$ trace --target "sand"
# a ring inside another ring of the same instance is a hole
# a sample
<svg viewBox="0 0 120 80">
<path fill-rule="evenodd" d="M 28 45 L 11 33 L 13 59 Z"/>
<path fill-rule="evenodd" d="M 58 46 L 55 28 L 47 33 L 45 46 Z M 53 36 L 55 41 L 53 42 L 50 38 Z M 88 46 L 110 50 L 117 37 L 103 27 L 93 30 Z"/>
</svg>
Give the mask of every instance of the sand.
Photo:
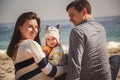
<svg viewBox="0 0 120 80">
<path fill-rule="evenodd" d="M 1 50 L 3 51 L 0 51 L 0 80 L 15 80 L 15 71 L 12 60 L 11 61 L 11 57 L 10 59 L 5 52 L 6 51 Z"/>
<path fill-rule="evenodd" d="M 5 51 L 6 50 L 2 51 L 4 50 L 0 50 L 0 80 L 15 80 L 15 73 L 14 75 L 15 71 L 12 60 L 10 60 L 12 59 L 8 57 Z M 109 50 L 108 48 L 109 56 L 116 55 L 120 55 L 120 48 L 110 48 Z M 120 80 L 120 71 L 119 69 L 119 73 L 116 80 Z"/>
</svg>

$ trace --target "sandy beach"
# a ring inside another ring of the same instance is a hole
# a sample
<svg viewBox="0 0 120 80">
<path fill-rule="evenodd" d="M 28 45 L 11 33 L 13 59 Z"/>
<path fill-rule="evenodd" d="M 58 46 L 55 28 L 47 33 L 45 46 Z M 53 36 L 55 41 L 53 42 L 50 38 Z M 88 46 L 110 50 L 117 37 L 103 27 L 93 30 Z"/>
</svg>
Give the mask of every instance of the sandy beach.
<svg viewBox="0 0 120 80">
<path fill-rule="evenodd" d="M 12 60 L 11 61 L 11 57 L 10 59 L 5 52 L 5 50 L 0 50 L 0 80 L 15 80 L 15 73 L 14 75 L 15 71 Z M 110 48 L 108 49 L 109 55 L 108 53 L 109 56 L 116 55 L 120 55 L 120 48 Z M 119 73 L 116 80 L 120 80 L 120 71 L 119 69 Z"/>
<path fill-rule="evenodd" d="M 6 50 L 0 50 L 0 80 L 15 80 L 15 71 L 12 60 L 10 60 L 12 59 L 8 57 L 5 51 Z"/>
</svg>

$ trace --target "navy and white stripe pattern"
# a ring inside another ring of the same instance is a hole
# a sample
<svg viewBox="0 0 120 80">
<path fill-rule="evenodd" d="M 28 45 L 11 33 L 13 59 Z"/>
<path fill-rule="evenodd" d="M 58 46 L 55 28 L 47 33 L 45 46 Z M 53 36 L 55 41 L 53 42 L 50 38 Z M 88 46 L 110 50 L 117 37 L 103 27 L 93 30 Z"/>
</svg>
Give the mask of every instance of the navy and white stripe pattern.
<svg viewBox="0 0 120 80">
<path fill-rule="evenodd" d="M 34 41 L 30 40 L 26 40 L 20 44 L 18 50 L 16 60 L 14 61 L 16 72 L 16 79 L 19 80 L 29 80 L 27 79 L 34 80 L 53 80 L 55 79 L 51 77 L 55 77 L 58 76 L 64 72 L 61 71 L 63 71 L 62 67 L 57 67 L 53 65 L 50 64 L 46 58 L 44 53 L 43 53 L 41 48 L 39 44 Z"/>
</svg>

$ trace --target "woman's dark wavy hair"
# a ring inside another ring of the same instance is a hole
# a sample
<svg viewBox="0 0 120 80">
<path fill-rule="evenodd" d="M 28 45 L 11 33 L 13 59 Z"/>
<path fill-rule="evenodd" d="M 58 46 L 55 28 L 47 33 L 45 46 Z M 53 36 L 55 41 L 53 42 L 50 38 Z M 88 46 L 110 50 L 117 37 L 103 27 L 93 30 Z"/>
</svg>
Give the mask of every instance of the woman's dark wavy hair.
<svg viewBox="0 0 120 80">
<path fill-rule="evenodd" d="M 74 0 L 76 1 L 72 1 L 66 8 L 66 10 L 67 12 L 69 8 L 74 7 L 77 11 L 81 12 L 85 7 L 87 9 L 87 13 L 90 14 L 91 14 L 91 7 L 90 3 L 86 0 Z"/>
<path fill-rule="evenodd" d="M 36 13 L 32 12 L 26 12 L 22 14 L 18 17 L 18 18 L 16 22 L 13 34 L 10 42 L 7 49 L 7 53 L 9 57 L 12 57 L 13 55 L 13 50 L 16 44 L 20 41 L 21 35 L 19 29 L 19 27 L 23 25 L 26 21 L 27 20 L 35 19 L 37 21 L 38 25 L 38 33 L 34 40 L 38 42 L 40 44 L 41 44 L 40 37 L 39 39 L 40 25 L 40 19 L 37 15 Z"/>
</svg>

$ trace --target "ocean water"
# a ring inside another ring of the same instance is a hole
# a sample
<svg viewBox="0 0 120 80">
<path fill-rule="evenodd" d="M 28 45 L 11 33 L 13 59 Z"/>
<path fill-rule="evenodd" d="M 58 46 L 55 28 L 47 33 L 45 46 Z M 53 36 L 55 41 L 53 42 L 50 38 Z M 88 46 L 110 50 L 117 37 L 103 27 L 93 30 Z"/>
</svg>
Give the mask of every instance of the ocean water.
<svg viewBox="0 0 120 80">
<path fill-rule="evenodd" d="M 108 43 L 112 42 L 113 44 L 109 46 L 111 46 L 115 44 L 113 43 L 118 44 L 120 44 L 120 16 L 116 16 L 112 17 L 98 17 L 94 19 L 104 26 L 105 29 L 107 34 L 107 41 Z M 44 45 L 44 34 L 45 26 L 47 25 L 54 26 L 58 24 L 60 25 L 60 38 L 61 44 L 62 44 L 64 49 L 67 50 L 68 48 L 69 42 L 69 38 L 70 30 L 74 27 L 72 23 L 67 20 L 57 20 L 55 21 L 42 21 L 41 24 L 41 31 L 40 36 L 42 44 Z M 12 35 L 15 23 L 3 23 L 5 24 L 0 24 L 0 50 L 7 49 L 9 43 Z"/>
</svg>

